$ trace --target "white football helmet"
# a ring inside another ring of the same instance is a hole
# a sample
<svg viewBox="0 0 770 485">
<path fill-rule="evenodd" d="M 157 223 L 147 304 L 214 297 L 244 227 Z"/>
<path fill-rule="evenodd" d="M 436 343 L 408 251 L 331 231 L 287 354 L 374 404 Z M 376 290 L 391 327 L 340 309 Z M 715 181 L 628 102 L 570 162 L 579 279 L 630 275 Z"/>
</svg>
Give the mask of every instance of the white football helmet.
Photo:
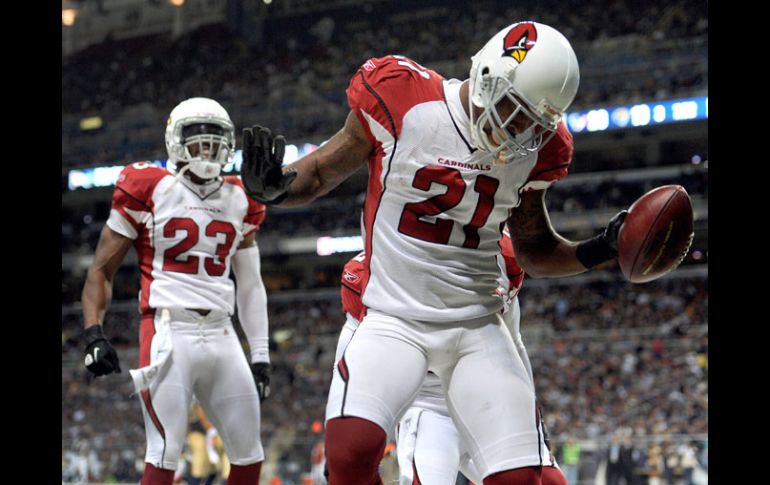
<svg viewBox="0 0 770 485">
<path fill-rule="evenodd" d="M 579 69 L 576 56 L 568 40 L 554 28 L 540 23 L 527 21 L 513 24 L 501 30 L 473 57 L 469 81 L 470 94 L 469 102 L 472 143 L 478 148 L 507 163 L 540 150 L 554 134 L 558 124 L 575 97 L 579 82 Z M 525 114 L 533 124 L 520 135 L 514 135 L 507 129 L 519 113 Z M 514 110 L 504 121 L 495 107 L 506 96 L 513 104 Z M 483 129 L 487 126 L 491 128 L 492 140 Z M 474 106 L 483 110 L 477 117 L 474 112 Z"/>
<path fill-rule="evenodd" d="M 187 163 L 178 175 L 188 170 L 202 179 L 212 179 L 218 177 L 223 166 L 232 161 L 235 149 L 235 133 L 234 126 L 227 112 L 217 101 L 208 98 L 196 97 L 181 102 L 172 111 L 168 118 L 165 136 L 165 142 L 170 162 L 174 164 L 174 171 L 178 163 Z M 195 145 L 197 149 L 191 152 L 190 148 Z"/>
</svg>

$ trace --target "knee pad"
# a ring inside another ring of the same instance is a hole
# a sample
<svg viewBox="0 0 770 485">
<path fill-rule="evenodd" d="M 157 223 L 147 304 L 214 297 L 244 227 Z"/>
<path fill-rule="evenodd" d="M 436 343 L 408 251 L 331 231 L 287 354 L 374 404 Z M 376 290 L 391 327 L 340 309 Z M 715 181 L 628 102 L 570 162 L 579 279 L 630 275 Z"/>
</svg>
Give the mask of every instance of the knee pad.
<svg viewBox="0 0 770 485">
<path fill-rule="evenodd" d="M 227 481 L 227 485 L 257 485 L 259 482 L 262 461 L 248 465 L 239 465 L 231 464 L 230 472 Z"/>
<path fill-rule="evenodd" d="M 566 478 L 561 470 L 555 467 L 545 466 L 542 469 L 541 479 L 542 485 L 568 485 Z"/>
<path fill-rule="evenodd" d="M 353 417 L 333 418 L 327 422 L 326 438 L 325 442 L 327 466 L 329 473 L 329 485 L 369 485 L 381 482 L 377 472 L 386 443 L 386 432 L 378 425 L 365 419 Z"/>
<path fill-rule="evenodd" d="M 159 468 L 149 463 L 145 463 L 145 467 L 140 484 L 143 485 L 172 485 L 174 476 L 175 470 L 171 470 Z"/>
<path fill-rule="evenodd" d="M 542 467 L 525 467 L 496 473 L 485 478 L 482 485 L 541 485 L 541 471 Z"/>
</svg>

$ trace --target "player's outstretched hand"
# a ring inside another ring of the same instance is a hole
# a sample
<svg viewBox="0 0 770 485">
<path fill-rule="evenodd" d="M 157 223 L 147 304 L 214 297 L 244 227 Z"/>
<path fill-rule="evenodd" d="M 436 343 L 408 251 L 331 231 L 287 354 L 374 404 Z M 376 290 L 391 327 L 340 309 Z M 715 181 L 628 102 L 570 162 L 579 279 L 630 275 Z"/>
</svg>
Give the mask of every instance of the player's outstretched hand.
<svg viewBox="0 0 770 485">
<path fill-rule="evenodd" d="M 258 393 L 260 398 L 260 402 L 263 402 L 270 394 L 270 379 L 269 372 L 270 364 L 263 362 L 251 363 L 251 369 L 257 388 Z"/>
<path fill-rule="evenodd" d="M 286 198 L 288 186 L 298 174 L 293 169 L 284 174 L 282 170 L 282 165 L 285 148 L 285 138 L 280 135 L 274 136 L 269 129 L 258 125 L 252 127 L 243 129 L 242 145 L 243 149 L 243 159 L 241 167 L 241 177 L 247 194 L 254 199 L 265 204 L 278 204 Z"/>
<path fill-rule="evenodd" d="M 85 357 L 84 363 L 88 371 L 97 376 L 107 375 L 113 372 L 121 373 L 118 356 L 115 350 L 104 335 L 102 329 L 102 325 L 93 325 L 85 330 L 83 335 L 86 342 Z"/>
</svg>

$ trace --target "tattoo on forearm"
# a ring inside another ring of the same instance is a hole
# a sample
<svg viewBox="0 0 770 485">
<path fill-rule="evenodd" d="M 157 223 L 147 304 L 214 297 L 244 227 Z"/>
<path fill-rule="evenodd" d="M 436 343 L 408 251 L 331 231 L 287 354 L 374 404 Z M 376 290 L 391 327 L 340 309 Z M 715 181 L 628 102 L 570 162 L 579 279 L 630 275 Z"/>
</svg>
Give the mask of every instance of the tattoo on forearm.
<svg viewBox="0 0 770 485">
<path fill-rule="evenodd" d="M 542 198 L 538 200 L 523 200 L 520 206 L 514 210 L 511 216 L 511 231 L 519 251 L 527 253 L 532 258 L 552 252 L 559 244 L 547 216 Z"/>
</svg>

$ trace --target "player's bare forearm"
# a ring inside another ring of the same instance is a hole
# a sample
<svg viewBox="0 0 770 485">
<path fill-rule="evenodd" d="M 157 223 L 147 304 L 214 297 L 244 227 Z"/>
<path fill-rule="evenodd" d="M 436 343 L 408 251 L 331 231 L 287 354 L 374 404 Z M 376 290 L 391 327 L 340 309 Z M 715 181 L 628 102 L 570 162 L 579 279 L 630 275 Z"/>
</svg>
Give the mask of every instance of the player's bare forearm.
<svg viewBox="0 0 770 485">
<path fill-rule="evenodd" d="M 577 258 L 576 254 L 577 242 L 570 241 L 557 234 L 551 224 L 545 205 L 544 197 L 545 191 L 531 191 L 521 194 L 521 203 L 518 208 L 513 209 L 508 223 L 512 238 L 517 261 L 527 274 L 533 277 L 558 277 L 575 275 L 588 271 Z"/>
<path fill-rule="evenodd" d="M 84 320 L 86 328 L 96 324 L 101 324 L 112 295 L 113 278 L 133 242 L 130 238 L 120 235 L 105 225 L 103 229 L 95 252 L 94 259 L 89 269 L 81 296 Z"/>
<path fill-rule="evenodd" d="M 348 116 L 344 127 L 338 132 L 324 145 L 318 149 L 288 166 L 285 170 L 294 169 L 298 172 L 296 179 L 288 186 L 288 197 L 279 206 L 288 207 L 304 205 L 329 192 L 340 184 L 362 166 L 370 154 L 372 148 L 358 119 L 351 111 Z"/>
<path fill-rule="evenodd" d="M 112 282 L 106 279 L 102 273 L 97 271 L 89 272 L 82 294 L 83 315 L 85 324 L 85 328 L 102 323 L 106 310 L 108 301 L 111 300 L 112 290 Z"/>
</svg>

